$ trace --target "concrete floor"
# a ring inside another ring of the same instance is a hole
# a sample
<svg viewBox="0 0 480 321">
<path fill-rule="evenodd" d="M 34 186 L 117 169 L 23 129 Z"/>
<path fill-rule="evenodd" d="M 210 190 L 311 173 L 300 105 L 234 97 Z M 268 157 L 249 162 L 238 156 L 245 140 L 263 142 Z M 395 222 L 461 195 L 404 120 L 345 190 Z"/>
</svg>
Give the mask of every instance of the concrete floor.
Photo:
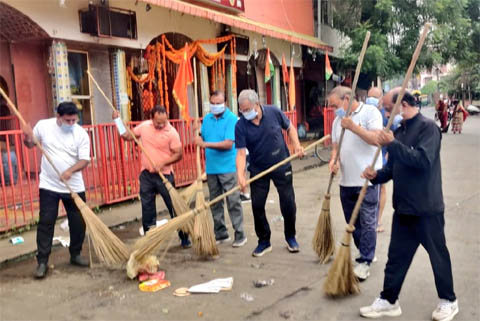
<svg viewBox="0 0 480 321">
<path fill-rule="evenodd" d="M 295 173 L 294 180 L 297 203 L 297 235 L 302 251 L 296 255 L 288 253 L 284 240 L 277 195 L 273 186 L 266 207 L 272 231 L 273 251 L 260 258 L 252 258 L 251 253 L 256 244 L 251 208 L 248 203 L 244 204 L 245 227 L 249 240 L 245 247 L 236 249 L 227 244 L 220 246 L 220 258 L 216 260 L 203 260 L 196 257 L 191 250 L 183 250 L 174 242 L 161 265 L 172 286 L 155 293 L 143 293 L 138 290 L 137 282 L 128 280 L 124 271 L 111 271 L 104 268 L 81 269 L 68 265 L 68 249 L 55 248 L 49 262 L 54 265 L 46 279 L 37 282 L 31 277 L 35 264 L 33 257 L 4 263 L 0 273 L 0 320 L 62 320 L 66 319 L 99 320 L 202 320 L 359 320 L 358 307 L 371 303 L 381 290 L 390 234 L 391 214 L 391 184 L 387 185 L 389 196 L 384 215 L 385 232 L 378 235 L 377 252 L 378 261 L 372 265 L 370 278 L 361 284 L 361 294 L 335 300 L 325 297 L 322 287 L 330 265 L 320 265 L 311 247 L 311 242 L 329 176 L 327 168 L 323 166 Z M 480 221 L 480 180 L 478 167 L 480 158 L 480 116 L 467 118 L 462 135 L 444 134 L 442 146 L 443 183 L 446 208 L 446 237 L 452 260 L 455 286 L 460 306 L 460 312 L 455 320 L 480 320 L 479 237 L 478 228 Z M 403 314 L 395 320 L 428 320 L 438 301 L 428 256 L 423 249 L 419 248 L 404 284 L 400 298 Z M 197 284 L 216 278 L 234 276 L 234 282 L 232 291 L 206 295 L 195 295 L 179 298 L 171 295 L 176 288 Z M 140 215 L 139 202 L 116 207 L 100 216 L 105 220 L 115 221 L 114 217 L 124 217 L 117 222 L 131 221 Z M 338 196 L 338 182 L 332 189 L 331 213 L 337 242 L 342 238 L 345 223 Z M 133 221 L 113 230 L 121 239 L 131 244 L 138 235 L 139 221 Z M 253 281 L 275 279 L 274 284 L 263 288 L 254 288 Z M 246 292 L 255 299 L 249 303 L 240 297 Z M 434 109 L 428 108 L 421 111 L 432 118 Z M 34 248 L 34 232 L 30 232 L 29 246 Z M 88 253 L 85 243 L 84 254 Z M 2 245 L 1 252 L 8 246 Z"/>
</svg>

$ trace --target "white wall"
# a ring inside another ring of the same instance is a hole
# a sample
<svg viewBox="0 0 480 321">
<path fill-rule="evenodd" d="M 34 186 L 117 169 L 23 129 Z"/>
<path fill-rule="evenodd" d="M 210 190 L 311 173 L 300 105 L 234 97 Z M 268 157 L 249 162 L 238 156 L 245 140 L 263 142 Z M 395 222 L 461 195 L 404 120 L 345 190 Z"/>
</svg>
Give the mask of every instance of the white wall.
<svg viewBox="0 0 480 321">
<path fill-rule="evenodd" d="M 109 0 L 109 6 L 136 11 L 138 40 L 133 40 L 118 38 L 99 38 L 80 32 L 79 10 L 88 8 L 88 0 L 65 0 L 66 8 L 59 7 L 59 0 L 1 0 L 28 16 L 41 27 L 53 38 L 124 47 L 143 49 L 154 38 L 166 32 L 175 32 L 184 34 L 194 40 L 201 39 L 216 38 L 218 24 L 199 18 L 169 10 L 154 5 L 147 13 L 145 9 L 145 3 L 139 2 L 136 7 L 133 0 Z M 216 51 L 216 46 L 205 45 L 206 50 Z"/>
</svg>

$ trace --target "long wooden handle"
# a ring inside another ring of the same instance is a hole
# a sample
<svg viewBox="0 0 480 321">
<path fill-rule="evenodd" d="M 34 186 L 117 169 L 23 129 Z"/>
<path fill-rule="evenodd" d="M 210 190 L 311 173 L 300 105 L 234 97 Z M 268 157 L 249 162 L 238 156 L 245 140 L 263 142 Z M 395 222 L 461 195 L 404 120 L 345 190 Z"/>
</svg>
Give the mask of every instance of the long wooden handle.
<svg viewBox="0 0 480 321">
<path fill-rule="evenodd" d="M 76 194 L 69 185 L 67 181 L 63 179 L 60 172 L 56 166 L 54 165 L 53 161 L 50 156 L 44 149 L 41 145 L 37 140 L 35 136 L 33 134 L 32 138 L 34 143 L 39 149 L 45 157 L 61 180 L 65 185 L 71 194 Z M 25 121 L 23 117 L 16 107 L 1 87 L 0 88 L 0 93 L 7 102 L 7 104 L 11 112 L 16 115 L 20 122 L 24 128 L 29 127 L 29 126 Z"/>
<path fill-rule="evenodd" d="M 196 122 L 197 122 L 195 132 L 194 131 L 195 139 L 199 134 L 199 117 L 198 104 L 197 83 L 196 57 L 193 58 L 194 78 L 194 98 L 195 102 L 194 103 Z M 198 174 L 197 180 L 201 180 L 202 173 L 201 169 L 200 148 L 197 144 L 196 146 L 196 156 L 197 176 Z"/>
<path fill-rule="evenodd" d="M 385 132 L 389 130 L 393 122 L 394 117 L 398 114 L 400 104 L 403 98 L 408 82 L 410 79 L 420 53 L 424 43 L 426 37 L 430 28 L 430 23 L 425 23 L 423 31 L 413 55 L 408 69 L 403 82 L 401 89 L 399 93 L 388 122 L 385 128 Z M 365 196 L 368 185 L 369 180 L 367 178 L 361 190 L 350 219 L 349 223 L 347 227 L 347 232 L 353 232 L 355 223 L 362 203 Z M 374 157 L 370 167 L 373 169 L 378 158 L 381 152 L 382 147 L 380 145 L 377 149 Z"/>
<path fill-rule="evenodd" d="M 359 76 L 363 62 L 366 51 L 370 36 L 370 32 L 367 31 L 357 63 L 356 69 L 352 86 L 351 93 L 349 98 L 349 102 L 346 114 L 348 118 L 350 116 L 352 107 L 353 100 L 355 93 L 358 81 Z M 342 145 L 345 132 L 345 128 L 342 128 L 340 136 L 338 145 L 337 152 L 334 163 L 337 163 L 340 155 L 340 150 Z M 329 184 L 327 190 L 327 194 L 329 194 L 335 174 L 332 173 L 330 177 Z"/>
<path fill-rule="evenodd" d="M 260 173 L 246 181 L 247 185 L 253 182 L 270 173 L 285 164 L 298 157 L 299 157 L 299 153 L 295 153 L 264 171 Z M 207 208 L 214 204 L 224 199 L 241 188 L 239 184 L 237 186 L 223 194 L 215 198 L 206 204 Z M 305 152 L 313 148 L 317 145 L 322 143 L 330 137 L 330 135 L 327 135 L 305 147 L 304 152 Z"/>
<path fill-rule="evenodd" d="M 155 164 L 149 153 L 147 152 L 142 143 L 138 140 L 136 136 L 127 124 L 125 124 L 122 119 L 122 122 L 129 133 L 132 137 L 135 142 L 140 148 L 143 154 L 144 154 L 151 165 L 154 170 L 155 168 Z M 113 105 L 111 101 L 106 95 L 88 69 L 87 73 L 99 91 L 105 99 L 110 107 L 111 107 L 113 111 L 117 111 L 115 107 Z M 168 181 L 160 170 L 158 173 L 164 183 L 168 182 Z"/>
</svg>

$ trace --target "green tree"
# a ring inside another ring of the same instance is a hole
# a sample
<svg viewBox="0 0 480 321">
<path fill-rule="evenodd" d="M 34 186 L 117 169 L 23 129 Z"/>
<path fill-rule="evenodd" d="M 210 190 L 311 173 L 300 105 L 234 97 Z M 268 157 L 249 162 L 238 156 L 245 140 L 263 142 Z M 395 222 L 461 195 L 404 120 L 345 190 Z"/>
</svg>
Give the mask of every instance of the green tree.
<svg viewBox="0 0 480 321">
<path fill-rule="evenodd" d="M 334 0 L 334 26 L 341 31 L 351 39 L 351 45 L 345 49 L 345 56 L 344 63 L 345 67 L 354 67 L 356 63 L 367 29 L 372 33 L 362 69 L 373 80 L 376 76 L 391 77 L 405 72 L 409 64 L 423 26 L 427 22 L 431 22 L 433 25 L 417 63 L 416 70 L 431 68 L 435 65 L 453 62 L 470 67 L 480 61 L 480 0 Z"/>
</svg>

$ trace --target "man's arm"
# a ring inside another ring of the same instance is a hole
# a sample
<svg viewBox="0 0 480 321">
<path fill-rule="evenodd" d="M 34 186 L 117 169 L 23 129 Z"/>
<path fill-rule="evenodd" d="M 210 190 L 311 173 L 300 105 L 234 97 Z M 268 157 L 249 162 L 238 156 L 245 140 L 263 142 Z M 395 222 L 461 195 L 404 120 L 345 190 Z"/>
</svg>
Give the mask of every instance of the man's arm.
<svg viewBox="0 0 480 321">
<path fill-rule="evenodd" d="M 331 155 L 329 163 L 329 170 L 335 174 L 338 172 L 339 166 L 339 159 L 335 164 L 335 160 L 338 152 L 338 143 L 332 143 L 332 148 Z"/>
<path fill-rule="evenodd" d="M 75 172 L 83 170 L 84 168 L 88 166 L 89 162 L 90 161 L 81 159 L 75 164 L 66 170 L 61 174 L 61 178 L 66 181 L 68 181 Z"/>
<path fill-rule="evenodd" d="M 289 127 L 287 130 L 288 135 L 294 147 L 295 153 L 299 153 L 299 157 L 303 157 L 305 155 L 303 147 L 300 144 L 298 137 L 297 131 L 294 126 L 293 127 L 291 123 Z"/>
<path fill-rule="evenodd" d="M 33 131 L 30 125 L 28 123 L 25 127 L 22 123 L 21 125 L 24 135 L 24 143 L 27 148 L 32 148 L 35 146 L 34 135 Z"/>
<path fill-rule="evenodd" d="M 344 117 L 341 121 L 341 125 L 342 127 L 351 131 L 355 134 L 357 135 L 368 144 L 376 146 L 378 145 L 378 141 L 377 138 L 378 132 L 382 129 L 376 129 L 368 130 L 355 123 L 350 117 Z"/>
<path fill-rule="evenodd" d="M 380 143 L 383 145 L 388 145 L 388 149 L 389 157 L 394 157 L 396 161 L 403 163 L 404 165 L 416 168 L 425 169 L 430 168 L 435 158 L 438 157 L 441 137 L 440 129 L 433 124 L 422 129 L 418 135 L 419 144 L 415 148 L 407 146 L 393 138 L 393 134 L 383 132 L 379 135 Z"/>
<path fill-rule="evenodd" d="M 233 141 L 228 139 L 220 142 L 205 142 L 200 135 L 195 138 L 195 143 L 202 148 L 210 148 L 220 150 L 230 150 L 233 146 Z"/>
<path fill-rule="evenodd" d="M 246 165 L 246 148 L 239 148 L 241 149 L 237 149 L 236 161 L 237 179 L 242 191 L 245 191 L 246 185 L 245 169 Z"/>
</svg>

